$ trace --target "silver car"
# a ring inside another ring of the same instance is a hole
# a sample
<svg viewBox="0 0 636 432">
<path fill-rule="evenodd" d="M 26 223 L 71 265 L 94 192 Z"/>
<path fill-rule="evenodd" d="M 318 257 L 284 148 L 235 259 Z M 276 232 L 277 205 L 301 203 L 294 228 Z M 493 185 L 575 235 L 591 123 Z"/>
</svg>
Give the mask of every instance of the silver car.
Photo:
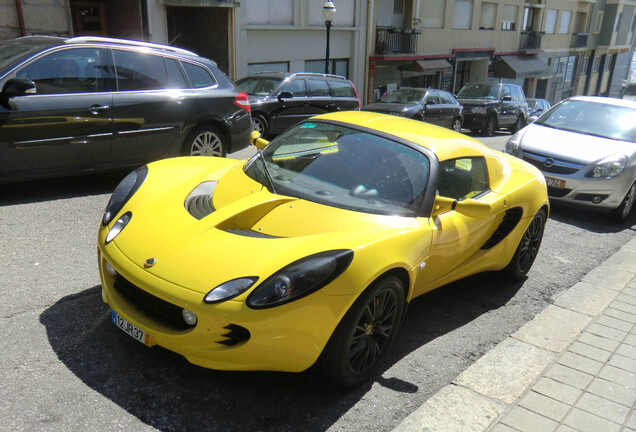
<svg viewBox="0 0 636 432">
<path fill-rule="evenodd" d="M 531 163 L 542 171 L 546 179 L 549 196 L 552 200 L 611 212 L 618 221 L 624 221 L 633 209 L 636 196 L 636 102 L 604 97 L 581 97 L 568 98 L 557 104 L 530 125 L 513 135 L 505 145 L 504 151 Z"/>
</svg>

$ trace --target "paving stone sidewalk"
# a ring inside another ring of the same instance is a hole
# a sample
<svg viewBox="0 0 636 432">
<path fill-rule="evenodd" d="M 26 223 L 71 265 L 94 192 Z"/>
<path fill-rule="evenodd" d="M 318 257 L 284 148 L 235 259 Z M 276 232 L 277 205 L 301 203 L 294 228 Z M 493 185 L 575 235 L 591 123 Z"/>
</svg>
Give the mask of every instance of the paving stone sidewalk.
<svg viewBox="0 0 636 432">
<path fill-rule="evenodd" d="M 442 389 L 395 428 L 393 432 L 617 432 L 636 432 L 636 269 L 636 237 L 610 258 L 585 276 L 583 280 L 561 294 L 542 312 L 464 371 L 449 385 Z"/>
</svg>

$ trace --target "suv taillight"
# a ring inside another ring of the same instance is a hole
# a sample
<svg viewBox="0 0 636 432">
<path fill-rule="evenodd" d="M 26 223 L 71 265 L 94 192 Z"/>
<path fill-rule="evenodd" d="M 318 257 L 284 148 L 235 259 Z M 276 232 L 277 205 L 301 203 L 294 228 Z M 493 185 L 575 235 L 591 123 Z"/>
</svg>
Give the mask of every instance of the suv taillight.
<svg viewBox="0 0 636 432">
<path fill-rule="evenodd" d="M 243 92 L 241 92 L 236 96 L 234 100 L 234 104 L 246 110 L 246 111 L 251 113 L 251 110 L 247 93 Z"/>
<path fill-rule="evenodd" d="M 351 80 L 350 83 L 354 90 L 356 98 L 358 101 L 358 110 L 362 109 L 361 108 L 361 102 L 358 95 L 357 90 L 355 86 Z"/>
</svg>

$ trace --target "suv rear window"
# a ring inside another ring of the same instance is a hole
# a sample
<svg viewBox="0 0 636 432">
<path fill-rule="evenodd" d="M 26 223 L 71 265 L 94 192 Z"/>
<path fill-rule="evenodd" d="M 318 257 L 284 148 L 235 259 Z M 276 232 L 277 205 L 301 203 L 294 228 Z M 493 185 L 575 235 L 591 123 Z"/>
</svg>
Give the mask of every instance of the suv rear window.
<svg viewBox="0 0 636 432">
<path fill-rule="evenodd" d="M 332 93 L 334 97 L 348 97 L 355 98 L 356 96 L 355 91 L 352 84 L 346 82 L 330 81 L 329 86 L 331 87 Z"/>
<path fill-rule="evenodd" d="M 205 68 L 188 62 L 181 62 L 187 74 L 190 79 L 193 88 L 201 88 L 208 87 L 216 85 L 216 81 Z"/>
</svg>

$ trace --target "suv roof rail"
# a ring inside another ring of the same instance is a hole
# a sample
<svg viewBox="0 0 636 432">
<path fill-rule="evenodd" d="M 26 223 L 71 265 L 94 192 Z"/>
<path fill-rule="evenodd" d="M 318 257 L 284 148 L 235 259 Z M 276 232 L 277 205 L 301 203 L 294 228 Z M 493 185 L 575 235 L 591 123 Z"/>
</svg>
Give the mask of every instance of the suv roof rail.
<svg viewBox="0 0 636 432">
<path fill-rule="evenodd" d="M 148 42 L 114 38 L 90 36 L 81 36 L 79 37 L 75 37 L 65 40 L 66 43 L 92 43 L 90 42 L 108 43 L 132 46 L 140 46 L 154 49 L 167 51 L 199 57 L 197 54 L 191 51 L 176 47 Z"/>
<path fill-rule="evenodd" d="M 298 72 L 290 75 L 291 76 L 306 76 L 325 77 L 341 79 L 342 79 L 346 80 L 347 79 L 343 76 L 332 74 L 317 73 L 311 72 Z"/>
</svg>

